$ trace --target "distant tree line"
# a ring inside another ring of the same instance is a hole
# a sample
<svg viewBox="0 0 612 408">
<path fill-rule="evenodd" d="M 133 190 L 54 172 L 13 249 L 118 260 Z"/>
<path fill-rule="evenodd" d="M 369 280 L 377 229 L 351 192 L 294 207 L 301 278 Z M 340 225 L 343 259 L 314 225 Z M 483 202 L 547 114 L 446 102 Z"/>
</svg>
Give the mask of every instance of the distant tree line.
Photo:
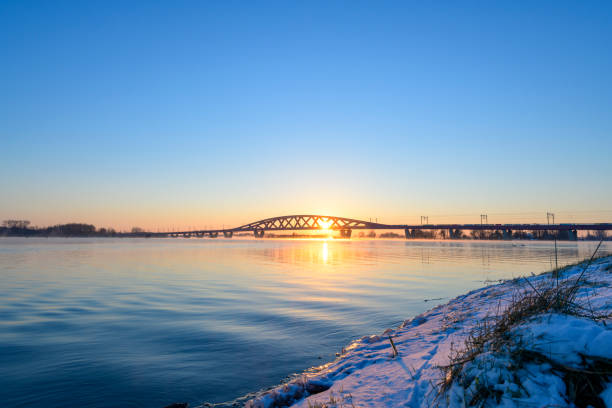
<svg viewBox="0 0 612 408">
<path fill-rule="evenodd" d="M 485 240 L 503 240 L 504 236 L 502 230 L 452 230 L 452 237 L 449 237 L 449 231 L 445 229 L 437 230 L 423 230 L 413 229 L 410 234 L 410 239 L 442 239 Z M 511 239 L 516 240 L 569 240 L 569 235 L 568 231 L 560 231 L 538 230 L 529 231 L 521 230 L 513 230 L 511 233 Z M 578 240 L 612 240 L 612 235 L 604 231 L 587 231 L 579 233 Z M 395 232 L 387 232 L 378 234 L 378 238 L 404 238 L 406 234 L 399 234 Z M 356 236 L 360 238 L 375 238 L 377 236 L 372 230 L 368 235 L 362 231 Z"/>
<path fill-rule="evenodd" d="M 82 223 L 71 223 L 39 228 L 37 227 L 30 227 L 30 221 L 26 220 L 5 220 L 0 227 L 0 236 L 32 236 L 51 237 L 55 236 L 66 237 L 103 237 L 128 236 L 146 236 L 148 233 L 141 228 L 136 227 L 132 229 L 132 233 L 118 233 L 114 228 L 96 228 L 94 225 Z"/>
<path fill-rule="evenodd" d="M 2 224 L 3 227 L 11 229 L 12 228 L 21 229 L 25 229 L 29 226 L 30 222 L 31 221 L 25 220 L 4 220 Z"/>
</svg>

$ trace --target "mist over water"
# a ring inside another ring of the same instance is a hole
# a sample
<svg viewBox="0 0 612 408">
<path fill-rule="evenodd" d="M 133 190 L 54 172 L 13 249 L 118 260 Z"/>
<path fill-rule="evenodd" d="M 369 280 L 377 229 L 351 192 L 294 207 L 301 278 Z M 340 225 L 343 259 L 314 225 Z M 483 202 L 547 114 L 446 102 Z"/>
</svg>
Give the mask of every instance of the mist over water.
<svg viewBox="0 0 612 408">
<path fill-rule="evenodd" d="M 281 382 L 286 376 L 334 359 L 335 353 L 352 340 L 382 331 L 451 298 L 492 281 L 545 271 L 556 265 L 553 242 L 329 240 L 167 239 L 40 239 L 0 238 L 0 399 L 6 407 L 161 407 L 172 402 L 187 401 L 193 404 L 227 401 Z M 558 263 L 562 265 L 590 257 L 596 242 L 559 242 Z M 612 252 L 611 242 L 603 243 L 600 254 Z"/>
</svg>

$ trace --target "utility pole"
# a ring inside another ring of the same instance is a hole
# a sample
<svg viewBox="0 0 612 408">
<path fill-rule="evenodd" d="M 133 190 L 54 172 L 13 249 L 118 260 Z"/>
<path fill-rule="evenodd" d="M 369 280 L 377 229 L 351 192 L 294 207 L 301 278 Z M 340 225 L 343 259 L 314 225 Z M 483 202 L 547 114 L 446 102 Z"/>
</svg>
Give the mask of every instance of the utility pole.
<svg viewBox="0 0 612 408">
<path fill-rule="evenodd" d="M 482 228 L 483 224 L 488 224 L 488 215 L 486 214 L 481 214 L 480 216 L 481 230 L 479 231 L 480 239 L 484 239 L 484 235 L 485 235 L 484 231 Z"/>
<path fill-rule="evenodd" d="M 555 234 L 554 237 L 555 258 L 555 274 L 558 274 L 558 259 L 557 238 L 557 234 Z M 555 214 L 553 213 L 547 212 L 547 222 L 550 226 L 551 222 L 550 221 L 552 218 L 552 224 L 556 223 L 555 222 Z M 558 275 L 557 277 L 557 282 L 558 280 Z"/>
<path fill-rule="evenodd" d="M 546 213 L 547 217 L 547 224 L 551 224 L 550 220 L 552 219 L 552 224 L 556 223 L 555 222 L 555 214 L 553 213 L 548 212 Z M 555 255 L 556 253 L 556 233 L 554 237 L 555 241 Z M 551 230 L 547 231 L 547 234 L 550 234 Z"/>
</svg>

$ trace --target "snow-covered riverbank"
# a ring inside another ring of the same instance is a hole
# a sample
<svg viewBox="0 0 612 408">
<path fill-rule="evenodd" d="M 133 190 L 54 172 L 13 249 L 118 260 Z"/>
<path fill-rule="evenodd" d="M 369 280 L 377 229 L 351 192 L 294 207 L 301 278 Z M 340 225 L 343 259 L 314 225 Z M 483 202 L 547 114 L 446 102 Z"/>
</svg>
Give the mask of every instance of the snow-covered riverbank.
<svg viewBox="0 0 612 408">
<path fill-rule="evenodd" d="M 487 344 L 461 362 L 462 352 L 476 333 L 495 323 L 508 307 L 524 295 L 538 295 L 546 285 L 572 285 L 586 268 L 587 262 L 562 269 L 558 279 L 549 273 L 505 282 L 475 290 L 403 323 L 399 328 L 386 330 L 383 334 L 364 337 L 346 347 L 335 361 L 299 379 L 270 391 L 247 403 L 247 407 L 363 407 L 496 406 L 573 406 L 569 394 L 580 392 L 564 373 L 603 372 L 604 380 L 597 384 L 587 383 L 601 400 L 591 403 L 595 407 L 600 401 L 612 407 L 612 383 L 605 379 L 612 362 L 612 329 L 609 325 L 612 306 L 612 256 L 593 261 L 579 281 L 574 302 L 590 316 L 608 315 L 598 319 L 554 312 L 536 313 L 509 327 L 507 348 L 490 348 Z M 451 364 L 460 365 L 460 374 L 439 368 Z M 396 356 L 390 338 L 398 351 Z"/>
</svg>

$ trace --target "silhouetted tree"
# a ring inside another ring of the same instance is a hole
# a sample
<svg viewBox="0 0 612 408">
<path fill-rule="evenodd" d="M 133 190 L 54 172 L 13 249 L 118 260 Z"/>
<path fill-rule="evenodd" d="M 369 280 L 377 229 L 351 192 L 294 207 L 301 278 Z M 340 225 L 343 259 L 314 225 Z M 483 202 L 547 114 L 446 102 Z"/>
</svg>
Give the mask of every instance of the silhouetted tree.
<svg viewBox="0 0 612 408">
<path fill-rule="evenodd" d="M 30 223 L 30 221 L 26 220 L 7 220 L 3 221 L 3 226 L 9 228 L 26 229 Z"/>
<path fill-rule="evenodd" d="M 60 235 L 69 236 L 83 236 L 94 235 L 96 231 L 95 225 L 76 223 L 70 223 L 68 224 L 59 225 L 53 228 L 54 232 Z"/>
</svg>

